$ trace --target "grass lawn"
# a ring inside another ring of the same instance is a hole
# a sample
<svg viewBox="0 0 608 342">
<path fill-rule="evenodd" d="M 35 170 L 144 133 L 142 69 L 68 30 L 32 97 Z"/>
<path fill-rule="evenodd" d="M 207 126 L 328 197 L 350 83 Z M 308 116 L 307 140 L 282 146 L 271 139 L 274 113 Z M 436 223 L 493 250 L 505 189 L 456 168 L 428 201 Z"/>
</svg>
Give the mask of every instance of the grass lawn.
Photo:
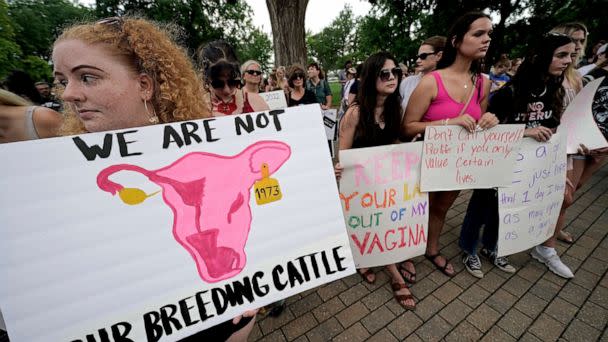
<svg viewBox="0 0 608 342">
<path fill-rule="evenodd" d="M 338 82 L 331 82 L 329 83 L 332 93 L 332 108 L 339 108 L 340 100 L 341 100 L 340 96 L 341 92 L 341 84 Z"/>
</svg>

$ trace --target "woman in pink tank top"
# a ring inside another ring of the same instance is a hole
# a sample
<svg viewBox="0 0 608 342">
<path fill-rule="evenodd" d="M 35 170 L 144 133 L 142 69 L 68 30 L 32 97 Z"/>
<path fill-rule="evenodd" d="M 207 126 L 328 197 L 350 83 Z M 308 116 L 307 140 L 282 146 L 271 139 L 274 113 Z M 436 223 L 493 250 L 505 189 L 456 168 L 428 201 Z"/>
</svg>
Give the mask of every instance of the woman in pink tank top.
<svg viewBox="0 0 608 342">
<path fill-rule="evenodd" d="M 488 129 L 498 124 L 498 119 L 491 113 L 486 113 L 490 83 L 481 73 L 481 61 L 485 56 L 491 40 L 492 24 L 488 16 L 480 12 L 470 12 L 457 19 L 449 31 L 446 46 L 436 71 L 424 76 L 410 98 L 402 124 L 402 133 L 409 138 L 424 134 L 426 126 L 443 125 L 459 125 L 472 132 L 478 129 Z M 446 275 L 454 276 L 454 269 L 447 259 L 439 254 L 439 239 L 447 212 L 457 197 L 460 191 L 429 192 L 430 213 L 429 218 L 429 230 L 425 257 Z"/>
</svg>

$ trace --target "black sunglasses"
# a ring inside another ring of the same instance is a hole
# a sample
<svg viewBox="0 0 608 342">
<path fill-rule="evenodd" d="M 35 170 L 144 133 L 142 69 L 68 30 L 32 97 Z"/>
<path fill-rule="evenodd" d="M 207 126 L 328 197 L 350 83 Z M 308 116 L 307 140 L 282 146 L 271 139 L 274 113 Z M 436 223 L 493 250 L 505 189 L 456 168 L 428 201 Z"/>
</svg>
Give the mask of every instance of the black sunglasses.
<svg viewBox="0 0 608 342">
<path fill-rule="evenodd" d="M 255 70 L 246 70 L 245 72 L 250 75 L 260 76 L 262 73 L 261 71 Z"/>
<path fill-rule="evenodd" d="M 223 89 L 226 85 L 226 84 L 231 88 L 235 88 L 240 86 L 242 82 L 238 79 L 230 79 L 226 81 L 222 80 L 212 80 L 211 82 L 211 86 L 215 89 Z"/>
<path fill-rule="evenodd" d="M 435 53 L 437 52 L 432 52 L 428 53 L 422 53 L 418 55 L 417 54 L 417 58 L 421 60 L 425 60 L 428 56 L 433 55 L 437 54 Z"/>
<path fill-rule="evenodd" d="M 379 72 L 379 76 L 381 80 L 381 81 L 385 82 L 389 80 L 390 78 L 391 72 L 394 77 L 398 79 L 402 76 L 402 72 L 401 68 L 397 67 L 395 67 L 391 69 L 383 69 Z"/>
<path fill-rule="evenodd" d="M 300 72 L 296 73 L 295 73 L 289 78 L 292 80 L 299 79 L 297 78 L 303 79 L 305 78 L 305 74 Z"/>
</svg>

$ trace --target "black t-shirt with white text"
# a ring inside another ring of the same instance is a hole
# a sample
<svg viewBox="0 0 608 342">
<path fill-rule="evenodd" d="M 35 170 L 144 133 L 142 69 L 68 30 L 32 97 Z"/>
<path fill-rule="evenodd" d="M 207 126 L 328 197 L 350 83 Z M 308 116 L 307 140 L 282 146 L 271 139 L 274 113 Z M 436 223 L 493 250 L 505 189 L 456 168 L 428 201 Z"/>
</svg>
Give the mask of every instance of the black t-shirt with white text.
<svg viewBox="0 0 608 342">
<path fill-rule="evenodd" d="M 512 85 L 508 85 L 495 92 L 490 101 L 488 111 L 495 114 L 501 123 L 514 124 L 525 124 L 527 128 L 532 128 L 542 126 L 549 128 L 555 128 L 559 126 L 560 120 L 558 114 L 549 106 L 552 100 L 548 91 L 544 91 L 537 96 L 532 95 L 531 99 L 527 105 L 525 112 L 516 108 L 513 87 Z"/>
</svg>

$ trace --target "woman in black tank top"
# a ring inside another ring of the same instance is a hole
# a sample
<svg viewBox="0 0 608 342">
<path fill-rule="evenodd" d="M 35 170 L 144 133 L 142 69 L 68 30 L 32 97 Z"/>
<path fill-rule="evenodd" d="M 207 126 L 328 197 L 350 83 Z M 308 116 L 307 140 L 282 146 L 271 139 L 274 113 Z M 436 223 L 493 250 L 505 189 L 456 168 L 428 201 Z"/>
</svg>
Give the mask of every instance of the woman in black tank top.
<svg viewBox="0 0 608 342">
<path fill-rule="evenodd" d="M 400 105 L 401 99 L 397 89 L 401 79 L 402 73 L 393 56 L 385 52 L 380 52 L 369 57 L 363 65 L 360 85 L 357 96 L 354 102 L 347 110 L 340 123 L 339 134 L 339 150 L 386 145 L 399 142 L 399 134 L 401 115 L 401 109 Z M 392 279 L 391 281 L 395 297 L 401 306 L 412 310 L 415 306 L 415 302 L 395 264 L 390 264 L 385 266 Z M 375 282 L 375 276 L 371 269 L 362 268 L 358 271 L 367 283 Z M 337 163 L 336 168 L 336 175 L 340 178 L 342 167 Z"/>
</svg>

